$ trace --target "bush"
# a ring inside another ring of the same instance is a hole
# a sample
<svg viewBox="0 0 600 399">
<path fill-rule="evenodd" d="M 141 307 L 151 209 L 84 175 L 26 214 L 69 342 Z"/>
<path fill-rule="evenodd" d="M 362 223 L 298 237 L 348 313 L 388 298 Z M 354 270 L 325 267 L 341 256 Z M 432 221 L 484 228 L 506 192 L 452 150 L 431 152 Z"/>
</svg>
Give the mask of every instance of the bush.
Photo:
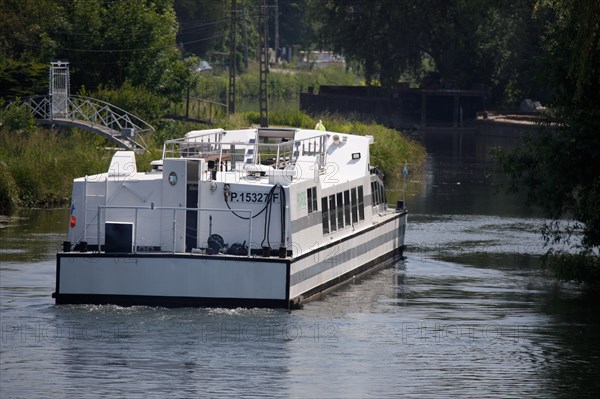
<svg viewBox="0 0 600 399">
<path fill-rule="evenodd" d="M 0 162 L 0 213 L 10 213 L 16 209 L 19 204 L 18 193 L 17 186 L 9 170 L 4 162 Z"/>
<path fill-rule="evenodd" d="M 321 118 L 327 130 L 343 133 L 349 133 L 361 135 L 372 135 L 375 140 L 370 152 L 371 156 L 371 165 L 376 166 L 382 170 L 388 179 L 399 179 L 402 175 L 402 168 L 406 163 L 413 174 L 418 173 L 422 168 L 424 164 L 426 153 L 424 148 L 419 144 L 414 141 L 403 136 L 401 132 L 373 123 L 366 123 L 355 120 L 346 119 L 337 115 L 322 115 Z"/>
<path fill-rule="evenodd" d="M 107 102 L 120 108 L 132 114 L 150 124 L 155 125 L 159 122 L 160 118 L 164 116 L 169 103 L 165 98 L 153 93 L 143 86 L 133 86 L 130 82 L 126 82 L 123 86 L 118 89 L 112 89 L 100 86 L 97 91 L 91 93 L 91 97 Z M 85 87 L 79 94 L 86 96 Z"/>
<path fill-rule="evenodd" d="M 314 128 L 316 122 L 314 118 L 300 111 L 277 111 L 270 114 L 269 120 L 271 124 L 276 125 L 282 125 L 310 129 Z"/>
<path fill-rule="evenodd" d="M 74 178 L 106 171 L 108 167 L 112 153 L 104 150 L 105 142 L 103 138 L 88 132 L 81 132 L 75 129 L 72 133 L 59 132 L 49 129 L 35 128 L 25 133 L 16 135 L 5 129 L 0 131 L 0 155 L 3 171 L 0 171 L 0 183 L 2 187 L 0 197 L 1 203 L 31 207 L 48 207 L 68 204 Z M 14 200 L 18 195 L 18 201 Z"/>
<path fill-rule="evenodd" d="M 0 114 L 0 127 L 11 132 L 19 132 L 28 131 L 34 128 L 35 124 L 35 120 L 29 107 L 23 103 L 17 100 L 17 101 L 9 104 Z"/>
<path fill-rule="evenodd" d="M 280 111 L 269 113 L 269 123 L 273 126 L 288 126 L 309 129 L 313 129 L 318 120 L 322 119 L 323 123 L 328 131 L 361 135 L 373 135 L 375 144 L 371 147 L 371 164 L 380 168 L 388 178 L 397 179 L 402 176 L 402 168 L 406 163 L 413 173 L 419 173 L 424 164 L 426 152 L 422 146 L 414 141 L 403 136 L 401 132 L 373 123 L 365 123 L 335 115 L 322 115 L 318 117 L 312 117 L 300 111 Z M 248 122 L 256 124 L 260 122 L 258 113 L 245 113 Z M 234 128 L 243 127 L 244 123 L 236 126 L 227 126 L 227 128 Z"/>
<path fill-rule="evenodd" d="M 543 258 L 544 263 L 549 269 L 553 271 L 556 277 L 565 281 L 574 281 L 580 283 L 586 283 L 592 286 L 600 286 L 600 257 L 596 254 L 591 254 L 579 253 L 575 254 L 558 251 L 549 251 Z"/>
<path fill-rule="evenodd" d="M 183 137 L 184 134 L 192 130 L 200 130 L 209 128 L 208 126 L 200 124 L 170 119 L 161 119 L 156 126 L 156 132 L 152 136 L 157 146 L 161 146 L 165 141 Z"/>
</svg>

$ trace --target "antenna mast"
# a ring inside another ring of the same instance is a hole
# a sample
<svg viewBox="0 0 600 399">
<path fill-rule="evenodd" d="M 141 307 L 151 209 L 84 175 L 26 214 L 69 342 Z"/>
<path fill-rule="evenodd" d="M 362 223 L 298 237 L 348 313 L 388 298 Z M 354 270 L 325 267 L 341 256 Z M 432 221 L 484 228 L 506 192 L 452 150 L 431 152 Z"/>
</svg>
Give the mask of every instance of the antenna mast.
<svg viewBox="0 0 600 399">
<path fill-rule="evenodd" d="M 236 40 L 237 18 L 237 0 L 232 0 L 232 4 L 230 26 L 230 54 L 229 77 L 228 104 L 228 112 L 231 114 L 235 113 L 236 72 Z"/>
<path fill-rule="evenodd" d="M 269 127 L 268 106 L 268 74 L 269 70 L 268 59 L 268 15 L 267 0 L 263 0 L 263 4 L 260 8 L 259 17 L 259 30 L 260 34 L 259 41 L 259 53 L 260 84 L 259 93 L 260 115 L 260 121 L 261 127 Z"/>
</svg>

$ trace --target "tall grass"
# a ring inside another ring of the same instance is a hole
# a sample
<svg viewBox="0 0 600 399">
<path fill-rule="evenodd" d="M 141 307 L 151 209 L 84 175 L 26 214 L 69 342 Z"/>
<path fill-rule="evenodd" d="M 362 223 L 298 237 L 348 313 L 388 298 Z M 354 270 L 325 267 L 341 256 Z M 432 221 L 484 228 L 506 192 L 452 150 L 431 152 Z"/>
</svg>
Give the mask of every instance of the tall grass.
<svg viewBox="0 0 600 399">
<path fill-rule="evenodd" d="M 410 139 L 397 130 L 390 129 L 378 124 L 361 122 L 337 115 L 325 114 L 318 117 L 312 117 L 300 111 L 287 111 L 270 113 L 269 120 L 271 125 L 288 126 L 306 128 L 314 128 L 316 121 L 321 120 L 328 131 L 361 135 L 373 135 L 374 143 L 370 150 L 372 166 L 376 166 L 384 172 L 388 179 L 396 179 L 401 177 L 403 166 L 407 165 L 414 173 L 420 171 L 424 165 L 426 152 L 422 145 Z"/>
<path fill-rule="evenodd" d="M 1 211 L 8 211 L 15 206 L 32 207 L 48 207 L 65 205 L 70 200 L 73 178 L 97 173 L 107 169 L 112 155 L 109 151 L 104 150 L 104 139 L 86 132 L 75 131 L 71 133 L 39 128 L 34 128 L 26 132 L 15 132 L 4 129 L 0 130 L 0 188 L 0 199 Z"/>
<path fill-rule="evenodd" d="M 371 165 L 376 166 L 384 172 L 388 179 L 401 179 L 403 166 L 407 165 L 411 169 L 411 173 L 418 174 L 424 166 L 426 151 L 422 145 L 407 137 L 400 132 L 377 124 L 360 122 L 337 115 L 326 114 L 314 117 L 300 111 L 281 110 L 269 113 L 269 122 L 271 126 L 283 126 L 310 129 L 314 128 L 317 121 L 321 119 L 328 131 L 361 135 L 373 135 L 375 144 L 371 147 Z M 225 118 L 217 122 L 217 126 L 227 129 L 241 128 L 259 125 L 259 113 L 239 113 Z"/>
<path fill-rule="evenodd" d="M 316 92 L 321 85 L 356 85 L 361 83 L 360 78 L 353 73 L 339 66 L 331 66 L 326 68 L 310 70 L 284 69 L 277 69 L 271 70 L 268 76 L 268 89 L 270 100 L 292 101 L 297 99 L 298 93 L 307 91 L 309 87 L 313 87 Z M 197 80 L 197 86 L 192 89 L 192 95 L 198 95 L 206 99 L 224 102 L 227 95 L 229 76 L 225 74 L 215 74 L 211 75 L 200 75 Z M 236 81 L 236 102 L 258 101 L 259 92 L 259 71 L 257 65 L 251 65 L 246 72 L 237 76 Z"/>
<path fill-rule="evenodd" d="M 402 175 L 402 170 L 405 164 L 416 174 L 423 168 L 426 156 L 426 152 L 423 146 L 415 141 L 407 137 L 397 130 L 391 129 L 375 123 L 367 123 L 342 117 L 337 115 L 323 115 L 321 118 L 327 130 L 362 135 L 373 135 L 375 143 L 371 148 L 371 165 L 376 166 L 384 172 L 388 179 L 399 179 Z"/>
<path fill-rule="evenodd" d="M 8 212 L 16 207 L 47 207 L 67 205 L 70 200 L 73 178 L 101 173 L 107 170 L 114 151 L 106 148 L 113 146 L 101 137 L 79 129 L 55 130 L 37 127 L 13 131 L 3 127 L 0 131 L 0 212 Z M 321 119 L 329 131 L 374 136 L 375 143 L 371 148 L 371 165 L 380 167 L 389 179 L 401 176 L 402 167 L 406 162 L 413 170 L 421 167 L 426 156 L 422 146 L 406 138 L 400 132 L 377 125 L 354 121 L 335 115 L 321 115 Z M 163 120 L 158 124 L 156 135 L 145 139 L 150 147 L 148 152 L 136 157 L 139 171 L 147 170 L 151 160 L 160 159 L 163 142 L 168 139 L 182 136 L 188 131 L 210 127 L 205 125 Z M 270 125 L 306 128 L 313 128 L 318 119 L 301 112 L 289 111 L 270 112 Z M 234 129 L 255 126 L 259 123 L 259 114 L 250 112 L 227 116 L 218 121 L 217 126 L 227 129 Z"/>
<path fill-rule="evenodd" d="M 380 168 L 389 179 L 399 179 L 402 175 L 402 169 L 405 164 L 411 169 L 411 173 L 418 174 L 424 165 L 426 152 L 422 145 L 407 137 L 400 132 L 374 123 L 366 123 L 354 120 L 338 115 L 325 114 L 314 117 L 297 110 L 279 110 L 269 113 L 269 122 L 271 126 L 284 126 L 310 129 L 314 128 L 317 121 L 321 118 L 327 130 L 342 133 L 350 133 L 360 135 L 373 135 L 375 143 L 371 148 L 371 164 Z M 258 112 L 245 112 L 222 117 L 216 121 L 214 126 L 195 124 L 187 124 L 183 122 L 165 122 L 165 126 L 169 126 L 168 134 L 163 130 L 159 129 L 154 137 L 159 138 L 168 138 L 182 137 L 188 130 L 218 127 L 225 129 L 233 129 L 246 128 L 259 125 L 260 121 Z M 162 141 L 158 140 L 157 146 L 162 145 Z"/>
</svg>

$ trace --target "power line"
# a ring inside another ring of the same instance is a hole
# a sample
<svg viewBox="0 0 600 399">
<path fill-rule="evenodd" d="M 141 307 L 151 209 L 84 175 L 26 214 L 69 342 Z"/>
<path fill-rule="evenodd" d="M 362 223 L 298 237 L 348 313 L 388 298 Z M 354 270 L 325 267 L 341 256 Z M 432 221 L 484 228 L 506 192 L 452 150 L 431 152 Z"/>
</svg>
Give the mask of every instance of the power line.
<svg viewBox="0 0 600 399">
<path fill-rule="evenodd" d="M 218 33 L 210 36 L 197 39 L 160 46 L 156 46 L 133 48 L 88 48 L 66 47 L 55 47 L 55 51 L 68 51 L 82 53 L 132 53 L 164 49 L 182 45 L 194 48 L 196 44 L 216 39 L 220 39 L 224 37 L 225 33 Z M 229 18 L 222 18 L 217 20 L 206 22 L 200 22 L 191 24 L 187 23 L 180 25 L 176 35 L 183 36 L 197 35 L 200 33 L 195 31 L 201 31 L 220 24 L 226 25 Z M 56 42 L 60 43 L 64 37 L 94 37 L 103 32 L 94 33 L 72 32 L 61 31 L 56 37 L 51 39 Z M 246 18 L 251 18 L 260 14 L 257 10 L 268 8 L 272 8 L 272 6 L 263 6 L 244 8 Z M 11 41 L 20 45 L 32 48 L 39 47 L 40 43 L 34 43 L 12 38 Z M 75 3 L 80 3 L 97 4 L 97 0 L 71 0 Z M 131 44 L 140 43 L 140 40 L 121 41 L 120 44 Z M 225 10 L 226 13 L 232 13 L 232 10 Z M 236 9 L 237 12 L 241 12 L 241 9 Z M 133 2 L 138 0 L 126 0 Z"/>
<path fill-rule="evenodd" d="M 215 25 L 220 24 L 225 24 L 228 20 L 224 18 L 222 19 L 221 19 L 209 22 L 205 22 L 192 25 L 186 24 L 188 23 L 180 23 L 179 33 L 186 30 L 190 30 L 204 28 Z"/>
<path fill-rule="evenodd" d="M 69 51 L 86 53 L 116 53 L 139 52 L 164 49 L 175 47 L 182 45 L 184 46 L 205 41 L 221 38 L 226 35 L 222 33 L 210 37 L 178 43 L 171 44 L 162 46 L 156 46 L 140 48 L 120 49 L 80 49 L 76 48 L 58 47 L 54 50 L 61 51 Z M 22 45 L 29 47 L 38 47 L 38 44 L 32 44 L 17 40 L 16 42 Z"/>
</svg>

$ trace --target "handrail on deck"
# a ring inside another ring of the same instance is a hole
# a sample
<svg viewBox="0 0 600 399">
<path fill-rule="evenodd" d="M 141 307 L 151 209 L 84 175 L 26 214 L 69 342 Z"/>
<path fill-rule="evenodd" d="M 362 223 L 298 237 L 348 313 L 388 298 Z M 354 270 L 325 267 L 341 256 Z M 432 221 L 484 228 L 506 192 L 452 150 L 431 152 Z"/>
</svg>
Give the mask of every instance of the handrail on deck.
<svg viewBox="0 0 600 399">
<path fill-rule="evenodd" d="M 252 164 L 257 164 L 261 162 L 261 157 L 268 153 L 268 157 L 273 158 L 276 165 L 283 161 L 296 161 L 300 155 L 305 155 L 318 157 L 319 169 L 325 168 L 326 156 L 325 143 L 329 134 L 327 133 L 298 140 L 285 141 L 280 143 L 262 143 L 256 142 L 252 143 L 246 142 L 241 143 L 229 142 L 221 142 L 225 132 L 223 131 L 216 137 L 217 132 L 213 131 L 207 131 L 207 133 L 192 137 L 187 137 L 176 139 L 166 141 L 163 146 L 163 159 L 168 158 L 206 158 L 210 156 L 218 155 L 217 163 L 221 163 L 224 154 L 231 154 L 226 150 L 231 150 L 232 146 L 245 149 L 253 149 L 251 161 Z M 214 141 L 208 140 L 212 136 L 216 136 Z"/>
</svg>

